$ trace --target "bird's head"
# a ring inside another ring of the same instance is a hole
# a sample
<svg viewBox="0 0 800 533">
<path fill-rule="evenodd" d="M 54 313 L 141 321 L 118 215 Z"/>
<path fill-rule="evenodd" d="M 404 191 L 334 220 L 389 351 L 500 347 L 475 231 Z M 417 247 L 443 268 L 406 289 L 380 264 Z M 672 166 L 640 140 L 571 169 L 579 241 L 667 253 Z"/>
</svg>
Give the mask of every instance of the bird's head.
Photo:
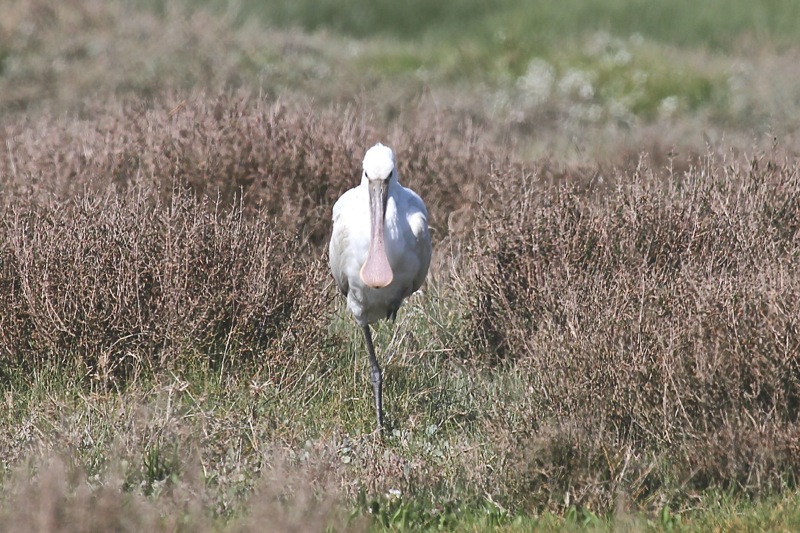
<svg viewBox="0 0 800 533">
<path fill-rule="evenodd" d="M 378 143 L 366 152 L 363 162 L 363 171 L 362 184 L 367 186 L 369 193 L 369 200 L 371 231 L 370 245 L 367 258 L 360 271 L 360 277 L 365 284 L 373 288 L 382 288 L 387 286 L 393 281 L 393 272 L 386 253 L 384 233 L 384 223 L 390 183 L 394 175 L 396 181 L 396 174 L 394 154 L 391 148 Z"/>
<path fill-rule="evenodd" d="M 391 148 L 379 143 L 369 149 L 366 153 L 363 162 L 363 177 L 370 181 L 381 180 L 389 180 L 395 173 L 395 158 L 394 153 Z"/>
</svg>

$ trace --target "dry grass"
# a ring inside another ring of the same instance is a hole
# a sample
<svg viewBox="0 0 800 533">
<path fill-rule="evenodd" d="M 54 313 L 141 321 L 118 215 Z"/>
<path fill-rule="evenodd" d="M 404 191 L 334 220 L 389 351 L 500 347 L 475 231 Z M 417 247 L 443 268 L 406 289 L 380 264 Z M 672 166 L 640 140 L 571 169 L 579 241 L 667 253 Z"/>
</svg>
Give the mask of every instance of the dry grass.
<svg viewBox="0 0 800 533">
<path fill-rule="evenodd" d="M 54 457 L 14 472 L 9 484 L 14 487 L 4 495 L 8 503 L 0 514 L 0 526 L 5 530 L 22 530 L 34 532 L 72 532 L 143 531 L 164 532 L 187 531 L 225 531 L 236 532 L 263 531 L 267 523 L 271 531 L 292 532 L 338 530 L 364 531 L 365 521 L 349 520 L 340 510 L 340 502 L 332 495 L 319 491 L 319 478 L 298 473 L 294 468 L 290 475 L 285 468 L 271 469 L 260 475 L 248 497 L 248 515 L 223 521 L 210 519 L 207 507 L 215 504 L 209 497 L 209 490 L 200 475 L 182 472 L 180 480 L 163 479 L 158 482 L 157 497 L 145 496 L 129 488 L 126 481 L 117 472 L 101 476 L 90 476 L 68 459 Z"/>
</svg>

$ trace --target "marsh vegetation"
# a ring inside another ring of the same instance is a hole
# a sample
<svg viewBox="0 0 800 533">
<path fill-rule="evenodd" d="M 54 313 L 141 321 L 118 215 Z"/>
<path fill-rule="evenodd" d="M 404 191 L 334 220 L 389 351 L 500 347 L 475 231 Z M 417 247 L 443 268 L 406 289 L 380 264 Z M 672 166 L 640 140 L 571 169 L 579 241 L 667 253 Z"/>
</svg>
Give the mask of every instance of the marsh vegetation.
<svg viewBox="0 0 800 533">
<path fill-rule="evenodd" d="M 268 523 L 280 531 L 433 529 L 570 530 L 580 528 L 647 530 L 793 530 L 799 526 L 800 414 L 800 164 L 797 159 L 799 14 L 794 2 L 771 2 L 768 7 L 737 0 L 706 2 L 561 2 L 559 9 L 506 0 L 490 11 L 479 1 L 459 0 L 451 10 L 430 2 L 304 2 L 125 2 L 9 0 L 0 6 L 0 369 L 5 407 L 0 415 L 2 525 L 41 531 L 259 531 Z M 435 255 L 427 284 L 401 308 L 397 326 L 382 324 L 375 333 L 383 351 L 388 436 L 383 443 L 374 438 L 370 387 L 361 339 L 333 286 L 324 257 L 333 201 L 357 181 L 363 151 L 379 140 L 395 147 L 403 183 L 419 192 L 429 208 Z"/>
</svg>

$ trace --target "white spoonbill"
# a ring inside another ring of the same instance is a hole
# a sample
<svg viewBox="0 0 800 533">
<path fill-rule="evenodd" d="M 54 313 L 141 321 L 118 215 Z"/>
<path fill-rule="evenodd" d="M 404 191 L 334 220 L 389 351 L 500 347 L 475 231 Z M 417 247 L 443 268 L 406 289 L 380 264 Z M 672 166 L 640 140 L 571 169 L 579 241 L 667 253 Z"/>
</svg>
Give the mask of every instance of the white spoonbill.
<svg viewBox="0 0 800 533">
<path fill-rule="evenodd" d="M 363 162 L 363 171 L 360 185 L 345 192 L 333 206 L 333 229 L 329 249 L 329 264 L 338 287 L 347 298 L 347 306 L 364 333 L 371 368 L 370 379 L 373 388 L 379 433 L 383 427 L 382 392 L 382 375 L 375 353 L 369 325 L 383 319 L 394 319 L 404 299 L 420 288 L 428 272 L 432 251 L 431 240 L 427 221 L 428 213 L 425 204 L 417 194 L 399 183 L 394 154 L 391 148 L 378 143 L 366 152 Z"/>
</svg>

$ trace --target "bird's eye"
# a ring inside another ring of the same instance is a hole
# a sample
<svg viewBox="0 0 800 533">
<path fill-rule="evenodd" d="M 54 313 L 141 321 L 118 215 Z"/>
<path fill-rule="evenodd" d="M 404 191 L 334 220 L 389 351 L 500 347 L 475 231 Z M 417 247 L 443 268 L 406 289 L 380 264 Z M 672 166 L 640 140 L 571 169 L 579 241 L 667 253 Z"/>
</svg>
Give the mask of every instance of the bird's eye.
<svg viewBox="0 0 800 533">
<path fill-rule="evenodd" d="M 368 179 L 370 179 L 366 171 L 364 171 L 364 176 Z"/>
</svg>

